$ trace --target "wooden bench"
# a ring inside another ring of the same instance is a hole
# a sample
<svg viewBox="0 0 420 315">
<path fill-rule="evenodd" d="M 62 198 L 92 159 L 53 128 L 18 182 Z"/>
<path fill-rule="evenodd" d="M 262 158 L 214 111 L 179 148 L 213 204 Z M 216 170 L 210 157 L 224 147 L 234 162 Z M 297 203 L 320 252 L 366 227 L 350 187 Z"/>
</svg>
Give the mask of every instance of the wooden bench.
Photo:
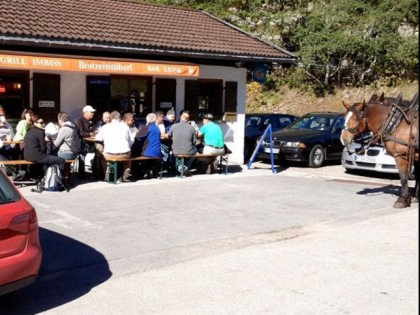
<svg viewBox="0 0 420 315">
<path fill-rule="evenodd" d="M 3 160 L 1 161 L 0 162 L 0 166 L 5 166 L 3 167 L 9 168 L 13 166 L 26 165 L 34 165 L 38 163 L 30 161 L 24 160 Z M 76 158 L 77 159 L 65 160 L 65 162 L 66 164 L 71 165 L 77 162 L 78 159 Z"/>
<path fill-rule="evenodd" d="M 179 177 L 184 177 L 184 164 L 185 166 L 184 159 L 187 158 L 202 159 L 211 158 L 215 158 L 219 157 L 218 165 L 219 169 L 223 174 L 227 175 L 228 173 L 228 157 L 230 153 L 223 153 L 221 154 L 203 154 L 187 155 L 181 154 L 175 155 L 175 158 L 176 170 L 181 169 L 180 173 L 181 174 L 176 176 Z"/>
<path fill-rule="evenodd" d="M 24 160 L 2 160 L 1 162 L 0 160 L 0 165 L 5 166 L 9 166 L 26 165 L 33 165 L 38 163 L 30 161 Z M 72 164 L 76 162 L 77 160 L 78 159 L 73 159 L 71 160 L 65 160 L 65 163 Z"/>
<path fill-rule="evenodd" d="M 118 162 L 135 161 L 162 161 L 162 158 L 158 157 L 150 157 L 142 156 L 129 158 L 125 158 L 117 157 L 118 156 L 110 158 L 106 158 L 107 164 L 107 172 L 109 175 L 106 179 L 108 183 L 112 183 L 116 184 L 117 183 L 118 171 Z M 159 177 L 161 180 L 162 176 L 162 163 L 160 163 L 160 168 Z M 113 178 L 111 182 L 111 174 Z"/>
</svg>

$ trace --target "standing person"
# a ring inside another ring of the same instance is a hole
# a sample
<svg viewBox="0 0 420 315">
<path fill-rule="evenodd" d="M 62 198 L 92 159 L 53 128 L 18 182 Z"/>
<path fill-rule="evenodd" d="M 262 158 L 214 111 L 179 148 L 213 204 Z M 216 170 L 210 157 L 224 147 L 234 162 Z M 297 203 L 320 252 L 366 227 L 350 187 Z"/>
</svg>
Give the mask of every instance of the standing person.
<svg viewBox="0 0 420 315">
<path fill-rule="evenodd" d="M 34 115 L 34 126 L 26 132 L 24 139 L 25 145 L 24 156 L 25 160 L 34 162 L 43 166 L 44 173 L 49 166 L 56 164 L 59 168 L 63 175 L 64 171 L 65 159 L 49 153 L 47 149 L 47 144 L 45 138 L 45 122 L 41 116 Z"/>
<path fill-rule="evenodd" d="M 194 127 L 189 124 L 189 120 L 190 116 L 188 111 L 184 111 L 180 118 L 180 122 L 173 125 L 169 130 L 168 135 L 172 140 L 172 149 L 174 155 L 183 154 L 190 155 L 194 155 L 198 152 L 195 145 L 196 139 L 196 131 Z M 183 172 L 185 176 L 191 176 L 190 168 L 194 160 L 193 158 L 189 158 L 184 160 L 184 168 Z M 176 170 L 181 174 L 181 169 Z"/>
<path fill-rule="evenodd" d="M 120 121 L 121 119 L 120 113 L 117 111 L 112 111 L 111 114 L 111 122 L 103 126 L 99 131 L 95 137 L 95 141 L 103 141 L 104 145 L 104 150 L 103 155 L 105 158 L 113 158 L 117 157 L 126 158 L 131 158 L 131 148 L 133 141 L 131 137 L 129 128 L 126 123 Z M 131 174 L 131 161 L 124 161 L 123 164 L 124 171 L 123 174 L 120 178 L 120 182 L 128 182 Z"/>
<path fill-rule="evenodd" d="M 93 118 L 96 111 L 91 105 L 87 105 L 83 107 L 83 114 L 75 121 L 75 125 L 80 131 L 80 135 L 85 138 L 86 137 L 91 137 L 94 135 L 93 126 L 94 128 Z M 79 179 L 85 179 L 86 176 L 85 171 L 85 155 L 80 155 L 78 166 L 78 175 Z"/>
<path fill-rule="evenodd" d="M 214 123 L 214 116 L 210 113 L 208 113 L 203 116 L 203 126 L 199 130 L 198 137 L 203 138 L 204 142 L 203 154 L 212 154 L 216 155 L 225 153 L 224 146 L 223 134 L 222 130 L 218 124 Z M 201 170 L 206 172 L 206 174 L 210 174 L 214 172 L 217 167 L 213 164 L 216 162 L 216 158 L 212 158 L 208 160 L 206 159 L 201 159 Z"/>
</svg>

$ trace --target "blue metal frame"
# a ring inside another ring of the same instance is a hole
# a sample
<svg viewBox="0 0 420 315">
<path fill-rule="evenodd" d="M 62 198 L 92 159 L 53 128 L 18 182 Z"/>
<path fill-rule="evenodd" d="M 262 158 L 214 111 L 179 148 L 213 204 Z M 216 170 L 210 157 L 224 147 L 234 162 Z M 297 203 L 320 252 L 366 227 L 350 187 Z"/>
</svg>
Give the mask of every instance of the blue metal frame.
<svg viewBox="0 0 420 315">
<path fill-rule="evenodd" d="M 247 167 L 249 170 L 261 146 L 263 139 L 264 141 L 266 137 L 269 132 L 270 142 L 270 156 L 272 173 L 275 173 L 274 166 L 273 144 L 272 137 L 272 129 L 271 124 L 269 124 L 263 134 L 256 146 L 252 155 L 247 164 Z"/>
</svg>

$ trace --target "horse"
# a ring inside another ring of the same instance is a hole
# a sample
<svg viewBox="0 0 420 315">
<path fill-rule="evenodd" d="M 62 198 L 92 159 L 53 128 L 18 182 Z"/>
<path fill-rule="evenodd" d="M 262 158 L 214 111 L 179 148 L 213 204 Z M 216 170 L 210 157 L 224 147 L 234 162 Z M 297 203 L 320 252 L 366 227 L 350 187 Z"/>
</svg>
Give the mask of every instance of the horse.
<svg viewBox="0 0 420 315">
<path fill-rule="evenodd" d="M 402 208 L 410 206 L 411 202 L 416 203 L 419 198 L 419 156 L 418 151 L 419 147 L 418 132 L 418 91 L 411 102 L 402 102 L 401 94 L 397 99 L 387 98 L 383 96 L 374 95 L 366 104 L 365 100 L 353 104 L 343 101 L 343 104 L 347 111 L 345 115 L 345 124 L 341 134 L 340 140 L 346 148 L 362 134 L 369 131 L 373 133 L 373 137 L 368 144 L 368 146 L 381 140 L 388 154 L 392 155 L 395 159 L 399 174 L 401 185 L 400 196 L 394 204 L 394 208 Z M 412 178 L 414 175 L 415 183 L 415 188 L 411 191 L 408 185 L 408 180 Z M 414 167 L 414 174 L 412 173 Z"/>
</svg>

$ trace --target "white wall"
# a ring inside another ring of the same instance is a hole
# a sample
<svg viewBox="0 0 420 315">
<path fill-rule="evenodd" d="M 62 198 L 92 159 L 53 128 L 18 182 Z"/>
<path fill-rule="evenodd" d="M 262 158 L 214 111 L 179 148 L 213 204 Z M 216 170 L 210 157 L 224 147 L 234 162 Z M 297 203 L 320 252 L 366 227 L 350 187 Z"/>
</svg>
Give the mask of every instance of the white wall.
<svg viewBox="0 0 420 315">
<path fill-rule="evenodd" d="M 238 82 L 238 93 L 237 98 L 238 102 L 237 111 L 237 122 L 216 122 L 221 126 L 224 133 L 226 143 L 233 152 L 229 158 L 230 163 L 243 164 L 244 126 L 246 91 L 246 68 L 237 68 L 217 66 L 200 65 L 200 79 L 222 79 L 225 81 L 233 81 Z M 91 75 L 95 75 L 95 73 L 88 73 L 65 71 L 52 72 L 42 71 L 44 73 L 50 73 L 59 74 L 61 79 L 61 111 L 68 112 L 74 120 L 82 114 L 82 109 L 86 104 L 86 76 Z M 179 111 L 182 110 L 184 102 L 185 84 L 186 78 L 182 77 L 177 78 L 176 102 L 177 114 L 179 117 Z M 31 103 L 33 101 L 31 92 Z M 30 72 L 32 77 L 33 71 Z"/>
<path fill-rule="evenodd" d="M 246 93 L 246 68 L 237 68 L 217 66 L 200 65 L 200 79 L 222 79 L 225 81 L 233 81 L 238 82 L 237 109 L 237 122 L 216 122 L 221 126 L 224 133 L 225 141 L 230 150 L 234 152 L 229 157 L 230 163 L 243 164 L 244 129 Z M 184 92 L 180 93 L 177 89 L 177 93 L 184 95 Z"/>
</svg>

